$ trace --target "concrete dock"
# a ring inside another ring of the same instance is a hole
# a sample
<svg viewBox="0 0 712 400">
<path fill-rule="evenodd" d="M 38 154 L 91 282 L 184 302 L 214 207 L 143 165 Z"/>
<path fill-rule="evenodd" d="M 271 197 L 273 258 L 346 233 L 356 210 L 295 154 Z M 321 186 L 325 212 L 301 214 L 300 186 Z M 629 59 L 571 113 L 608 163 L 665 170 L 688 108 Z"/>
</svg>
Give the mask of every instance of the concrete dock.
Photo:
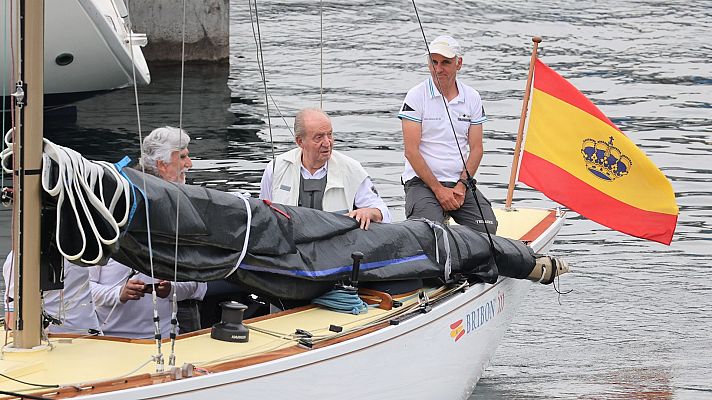
<svg viewBox="0 0 712 400">
<path fill-rule="evenodd" d="M 127 0 L 134 32 L 147 34 L 148 44 L 143 50 L 144 56 L 148 62 L 179 62 L 181 58 L 183 14 L 183 2 L 174 0 Z M 229 50 L 229 6 L 230 0 L 186 0 L 185 13 L 185 61 L 223 62 L 228 64 Z"/>
</svg>

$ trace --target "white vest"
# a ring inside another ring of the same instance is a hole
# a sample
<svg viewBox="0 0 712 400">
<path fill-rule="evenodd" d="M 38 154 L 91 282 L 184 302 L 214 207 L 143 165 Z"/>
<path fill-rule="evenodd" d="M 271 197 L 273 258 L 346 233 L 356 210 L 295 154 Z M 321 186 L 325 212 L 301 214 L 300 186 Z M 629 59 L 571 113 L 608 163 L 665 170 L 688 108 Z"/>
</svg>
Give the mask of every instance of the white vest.
<svg viewBox="0 0 712 400">
<path fill-rule="evenodd" d="M 328 162 L 327 177 L 327 182 L 323 198 L 322 207 L 324 211 L 345 213 L 353 210 L 355 196 L 360 185 L 368 175 L 363 167 L 355 160 L 336 151 L 332 151 L 332 155 Z M 302 153 L 301 148 L 296 148 L 277 157 L 272 182 L 272 202 L 294 206 L 298 204 L 301 173 L 301 159 Z"/>
</svg>

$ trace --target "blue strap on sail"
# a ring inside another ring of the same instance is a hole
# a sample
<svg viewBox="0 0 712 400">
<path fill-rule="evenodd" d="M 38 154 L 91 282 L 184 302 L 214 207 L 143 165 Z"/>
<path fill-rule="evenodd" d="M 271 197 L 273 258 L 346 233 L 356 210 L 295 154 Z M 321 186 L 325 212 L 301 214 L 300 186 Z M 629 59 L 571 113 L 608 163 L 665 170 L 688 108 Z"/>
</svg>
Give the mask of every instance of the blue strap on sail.
<svg viewBox="0 0 712 400">
<path fill-rule="evenodd" d="M 133 200 L 129 214 L 128 220 L 126 226 L 126 230 L 130 226 L 136 210 L 138 201 L 137 202 L 136 190 L 138 190 L 141 194 L 145 200 L 147 210 L 148 208 L 147 196 L 144 191 L 140 187 L 136 186 L 126 174 L 123 170 L 131 161 L 131 157 L 125 156 L 124 158 L 114 164 L 117 170 L 127 181 L 130 185 L 132 193 Z"/>
<path fill-rule="evenodd" d="M 333 311 L 345 313 L 350 313 L 356 315 L 367 312 L 368 306 L 358 295 L 356 291 L 350 290 L 338 289 L 334 289 L 310 301 L 314 304 L 321 305 Z"/>
</svg>

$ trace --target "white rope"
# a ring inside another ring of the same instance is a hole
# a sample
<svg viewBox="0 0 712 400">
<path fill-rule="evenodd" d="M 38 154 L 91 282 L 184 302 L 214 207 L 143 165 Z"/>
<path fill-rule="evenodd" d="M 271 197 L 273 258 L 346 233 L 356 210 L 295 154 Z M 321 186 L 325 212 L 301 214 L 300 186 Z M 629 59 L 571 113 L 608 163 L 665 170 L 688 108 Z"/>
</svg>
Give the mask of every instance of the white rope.
<svg viewBox="0 0 712 400">
<path fill-rule="evenodd" d="M 180 84 L 180 96 L 178 132 L 180 142 L 183 137 L 182 130 L 184 87 L 185 57 L 185 39 L 186 17 L 186 1 L 183 0 L 182 27 L 181 73 Z M 174 288 L 173 292 L 171 306 L 172 304 L 170 339 L 171 337 L 170 348 L 170 353 L 168 359 L 168 366 L 175 366 L 176 355 L 175 354 L 175 341 L 178 330 L 177 312 L 178 310 L 177 292 Z M 177 279 L 177 266 L 179 234 L 180 206 L 180 196 L 176 198 L 175 236 L 174 259 L 174 275 L 172 284 L 175 289 Z M 179 150 L 179 163 L 180 161 L 180 152 L 184 145 L 180 143 Z"/>
<path fill-rule="evenodd" d="M 15 127 L 8 129 L 3 138 L 3 148 L 0 152 L 0 164 L 4 172 L 9 174 L 13 173 L 12 157 L 12 139 Z"/>
<path fill-rule="evenodd" d="M 443 226 L 427 219 L 425 220 L 428 224 L 433 230 L 435 237 L 435 241 L 436 261 L 440 262 L 439 248 L 438 243 L 438 237 L 437 232 L 438 230 L 442 231 L 442 238 L 446 254 L 444 269 L 444 277 L 446 282 L 451 282 L 451 277 L 452 269 L 451 258 L 449 242 L 449 238 L 446 230 Z"/>
<path fill-rule="evenodd" d="M 133 48 L 134 46 L 133 42 L 130 3 L 126 3 L 126 25 L 128 33 L 128 41 L 130 56 L 132 64 L 132 72 L 135 106 L 136 106 L 137 124 L 141 157 L 144 157 L 143 139 L 142 134 L 141 119 L 138 95 L 138 90 L 136 82 L 136 66 Z M 160 334 L 160 325 L 157 308 L 157 297 L 154 289 L 152 296 L 154 320 L 154 334 L 157 353 L 154 357 L 156 361 L 156 372 L 163 372 L 164 368 L 163 354 L 162 354 Z M 152 282 L 155 281 L 152 245 L 152 239 L 150 225 L 150 219 L 148 213 L 148 207 L 145 207 L 146 214 L 147 238 L 149 261 Z M 146 191 L 145 175 L 142 180 L 144 194 Z M 143 164 L 141 164 L 141 172 L 145 174 L 145 170 Z"/>
<path fill-rule="evenodd" d="M 103 246 L 110 246 L 118 241 L 120 229 L 127 221 L 130 201 L 128 184 L 123 184 L 123 180 L 118 178 L 116 188 L 107 207 L 103 189 L 99 190 L 101 198 L 95 194 L 96 185 L 102 186 L 101 181 L 104 176 L 104 171 L 109 171 L 113 176 L 118 177 L 116 171 L 105 163 L 97 163 L 86 160 L 78 153 L 70 149 L 58 146 L 44 138 L 43 166 L 42 171 L 42 187 L 50 195 L 57 198 L 57 209 L 62 209 L 65 202 L 69 200 L 74 220 L 78 226 L 83 226 L 80 211 L 94 236 L 87 239 L 83 229 L 79 230 L 81 238 L 81 246 L 78 252 L 70 252 L 63 243 L 61 235 L 63 224 L 62 214 L 57 212 L 56 227 L 57 247 L 61 254 L 70 261 L 79 260 L 84 263 L 95 264 L 103 257 Z M 94 219 L 97 214 L 102 218 L 104 225 L 108 224 L 112 231 L 106 237 L 99 230 Z M 96 256 L 92 259 L 84 258 L 88 240 L 92 240 L 94 245 L 98 248 Z M 120 221 L 116 221 L 113 211 L 123 198 L 122 205 L 125 211 Z M 52 168 L 52 160 L 56 163 L 59 171 L 55 181 Z"/>
<path fill-rule="evenodd" d="M 226 274 L 224 278 L 226 278 L 236 271 L 238 269 L 246 254 L 250 235 L 251 223 L 251 210 L 250 205 L 247 199 L 250 197 L 249 194 L 233 193 L 242 199 L 245 205 L 246 209 L 246 229 L 245 236 L 241 253 L 239 258 L 234 267 Z"/>
<path fill-rule="evenodd" d="M 56 241 L 58 250 L 65 259 L 72 261 L 77 260 L 89 264 L 96 264 L 103 255 L 102 245 L 109 246 L 118 241 L 120 230 L 127 222 L 130 208 L 130 188 L 128 183 L 116 170 L 112 164 L 105 162 L 95 162 L 84 159 L 80 154 L 70 149 L 57 145 L 44 138 L 43 160 L 41 181 L 43 190 L 51 196 L 57 198 L 57 209 L 60 210 L 68 199 L 72 210 L 71 214 L 78 226 L 82 226 L 80 211 L 94 234 L 90 240 L 94 240 L 99 250 L 95 258 L 88 260 L 84 257 L 88 240 L 82 228 L 78 230 L 81 236 L 81 248 L 76 252 L 70 252 L 63 244 L 61 233 L 63 220 L 69 215 L 57 212 L 56 221 Z M 114 193 L 106 193 L 102 180 L 107 172 L 114 177 L 116 185 Z M 102 218 L 104 224 L 108 223 L 111 229 L 110 236 L 104 237 L 97 227 L 94 219 L 97 214 Z M 8 150 L 2 154 L 4 167 L 6 158 L 12 156 L 12 143 L 8 143 Z M 119 204 L 124 210 L 119 221 L 115 220 L 114 211 Z M 107 201 L 108 196 L 111 200 Z"/>
</svg>

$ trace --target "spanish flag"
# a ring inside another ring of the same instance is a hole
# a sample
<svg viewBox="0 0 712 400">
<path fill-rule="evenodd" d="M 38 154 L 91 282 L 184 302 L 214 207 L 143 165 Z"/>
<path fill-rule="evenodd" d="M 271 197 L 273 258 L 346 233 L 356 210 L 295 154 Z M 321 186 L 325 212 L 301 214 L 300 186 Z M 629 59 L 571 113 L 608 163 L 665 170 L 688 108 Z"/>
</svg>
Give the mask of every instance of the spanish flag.
<svg viewBox="0 0 712 400">
<path fill-rule="evenodd" d="M 587 218 L 620 232 L 670 245 L 676 225 L 678 210 L 671 184 L 663 174 L 632 141 L 628 138 L 588 99 L 571 84 L 538 59 L 535 65 L 532 101 L 529 122 L 520 167 L 519 180 L 540 191 L 553 200 L 572 209 Z"/>
</svg>

